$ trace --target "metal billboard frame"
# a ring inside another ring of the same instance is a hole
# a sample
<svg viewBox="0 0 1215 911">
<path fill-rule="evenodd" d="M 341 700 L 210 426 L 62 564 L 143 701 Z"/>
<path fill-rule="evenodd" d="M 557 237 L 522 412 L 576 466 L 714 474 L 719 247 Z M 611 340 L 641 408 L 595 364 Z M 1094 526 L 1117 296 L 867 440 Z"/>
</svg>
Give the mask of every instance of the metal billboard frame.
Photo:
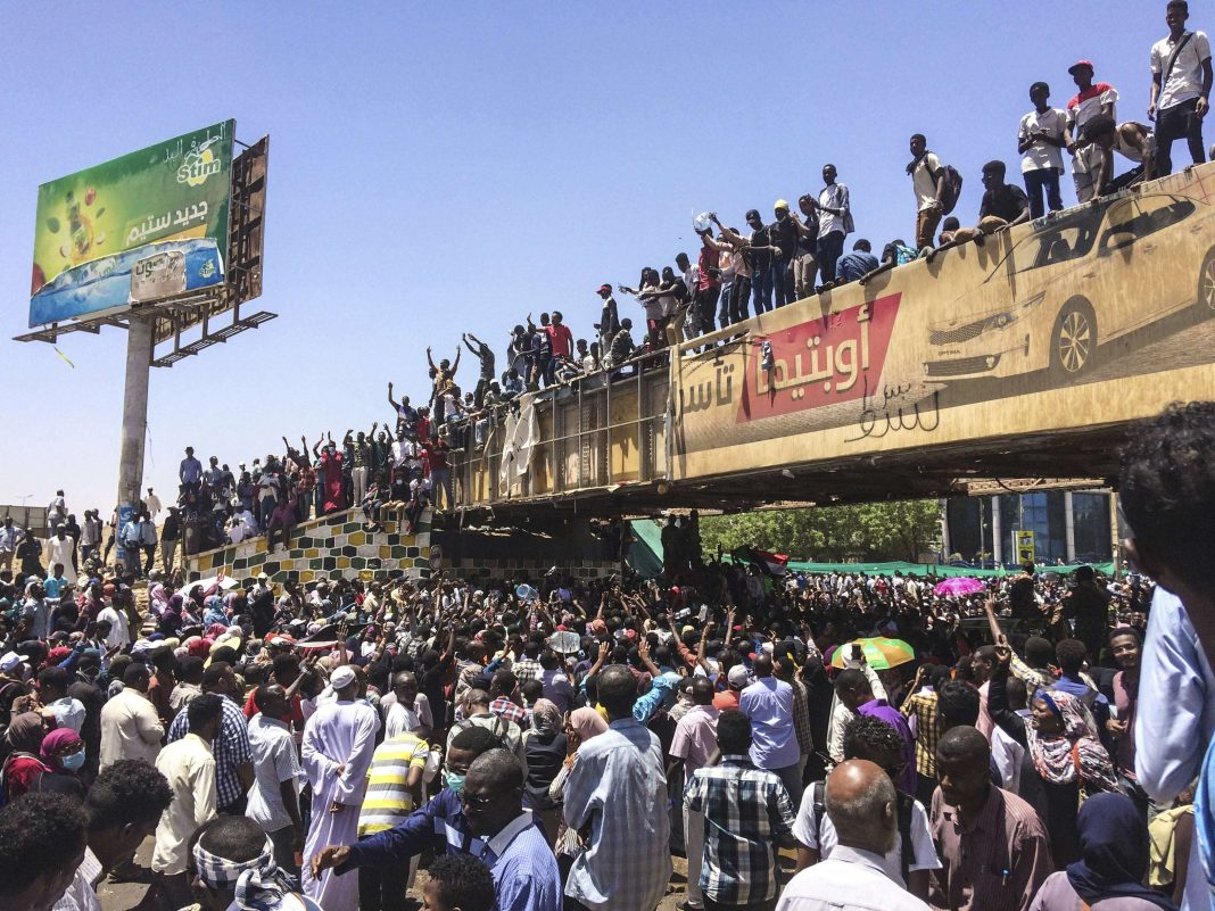
<svg viewBox="0 0 1215 911">
<path fill-rule="evenodd" d="M 151 366 L 166 367 L 247 330 L 255 328 L 277 317 L 275 313 L 259 311 L 245 317 L 240 314 L 241 305 L 260 296 L 262 289 L 264 228 L 269 137 L 265 135 L 251 146 L 234 140 L 246 149 L 232 159 L 232 189 L 225 279 L 223 284 L 151 301 L 133 303 L 65 323 L 53 323 L 15 337 L 15 341 L 55 343 L 59 336 L 80 331 L 98 335 L 103 325 L 129 330 L 132 319 L 150 319 L 154 322 Z M 202 326 L 201 337 L 183 345 L 182 335 L 197 326 Z M 154 347 L 170 340 L 174 343 L 171 350 L 158 357 Z M 211 323 L 229 312 L 233 313 L 231 321 L 217 327 Z"/>
</svg>

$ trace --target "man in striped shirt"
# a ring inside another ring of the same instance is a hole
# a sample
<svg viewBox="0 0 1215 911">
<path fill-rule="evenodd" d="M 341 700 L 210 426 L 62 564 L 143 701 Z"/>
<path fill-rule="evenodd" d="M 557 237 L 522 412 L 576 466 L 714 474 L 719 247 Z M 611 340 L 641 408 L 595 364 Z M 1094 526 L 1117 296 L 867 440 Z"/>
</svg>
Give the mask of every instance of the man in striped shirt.
<svg viewBox="0 0 1215 911">
<path fill-rule="evenodd" d="M 360 813 L 357 834 L 362 839 L 392 828 L 406 818 L 421 801 L 422 778 L 429 755 L 428 743 L 406 730 L 386 740 L 374 752 L 368 774 L 368 785 Z M 402 911 L 419 860 L 415 854 L 410 863 L 391 866 L 364 866 L 359 869 L 359 906 L 366 911 Z"/>
</svg>

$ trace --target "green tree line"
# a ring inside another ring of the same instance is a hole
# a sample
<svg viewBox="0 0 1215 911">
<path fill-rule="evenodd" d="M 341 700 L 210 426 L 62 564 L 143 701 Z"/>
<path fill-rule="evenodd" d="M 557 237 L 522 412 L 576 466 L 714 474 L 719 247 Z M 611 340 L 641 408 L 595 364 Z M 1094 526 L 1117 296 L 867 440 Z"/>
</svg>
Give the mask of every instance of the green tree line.
<svg viewBox="0 0 1215 911">
<path fill-rule="evenodd" d="M 939 548 L 941 507 L 938 500 L 917 500 L 828 507 L 759 511 L 729 515 L 702 517 L 700 526 L 703 551 L 707 557 L 715 557 L 719 547 L 726 552 L 741 546 L 753 546 L 760 549 L 788 554 L 792 559 L 825 562 L 838 562 L 854 558 L 866 561 L 916 560 L 920 554 Z"/>
</svg>

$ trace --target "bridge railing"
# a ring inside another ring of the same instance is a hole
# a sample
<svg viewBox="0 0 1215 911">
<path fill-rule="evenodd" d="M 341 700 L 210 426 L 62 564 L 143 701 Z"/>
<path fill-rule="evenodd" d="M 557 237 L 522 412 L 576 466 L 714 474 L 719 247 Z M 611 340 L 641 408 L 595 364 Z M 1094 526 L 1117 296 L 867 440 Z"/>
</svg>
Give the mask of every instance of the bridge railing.
<svg viewBox="0 0 1215 911">
<path fill-rule="evenodd" d="M 479 428 L 470 429 L 464 451 L 452 459 L 457 509 L 488 507 L 508 502 L 605 490 L 622 485 L 656 483 L 669 476 L 669 372 L 665 352 L 636 359 L 610 379 L 606 373 L 582 378 L 572 383 L 521 396 L 513 406 L 505 408 Z"/>
</svg>

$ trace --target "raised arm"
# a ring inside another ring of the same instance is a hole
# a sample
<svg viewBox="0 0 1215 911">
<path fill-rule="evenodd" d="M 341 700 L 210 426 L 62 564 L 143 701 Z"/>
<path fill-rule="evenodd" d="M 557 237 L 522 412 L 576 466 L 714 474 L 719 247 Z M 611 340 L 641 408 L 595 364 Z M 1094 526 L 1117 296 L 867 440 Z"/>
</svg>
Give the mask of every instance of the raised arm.
<svg viewBox="0 0 1215 911">
<path fill-rule="evenodd" d="M 719 229 L 723 238 L 728 242 L 738 247 L 742 247 L 749 246 L 749 239 L 743 237 L 734 231 L 724 226 L 719 220 L 716 213 L 711 213 L 710 217 L 713 222 Z"/>
<path fill-rule="evenodd" d="M 397 405 L 393 395 L 394 385 L 391 381 L 388 384 L 388 400 L 391 406 L 395 409 Z"/>
</svg>

